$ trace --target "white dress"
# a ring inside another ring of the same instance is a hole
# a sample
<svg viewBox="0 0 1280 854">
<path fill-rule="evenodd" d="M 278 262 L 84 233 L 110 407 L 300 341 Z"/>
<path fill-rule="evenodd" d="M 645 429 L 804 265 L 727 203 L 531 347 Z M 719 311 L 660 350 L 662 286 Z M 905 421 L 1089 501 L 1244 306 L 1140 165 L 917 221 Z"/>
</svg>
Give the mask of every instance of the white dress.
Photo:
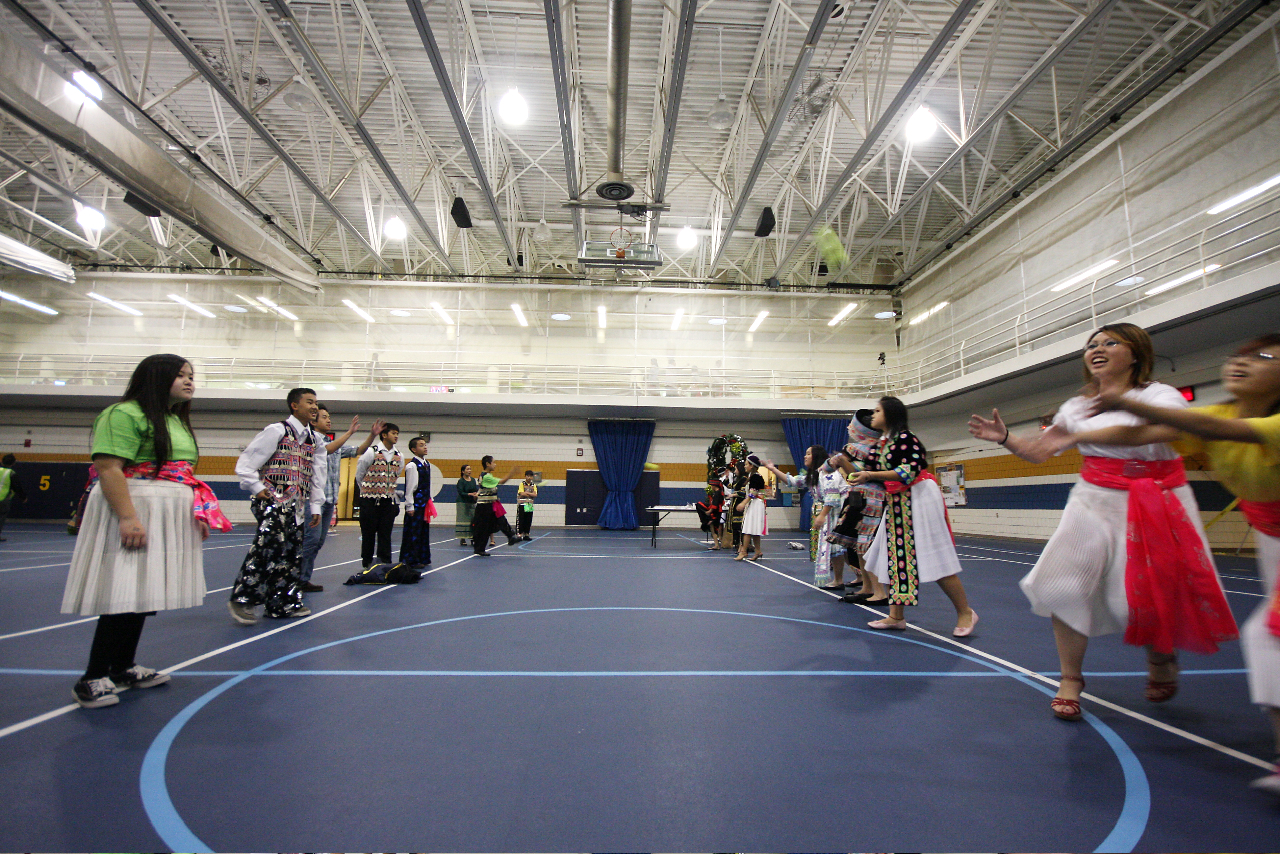
<svg viewBox="0 0 1280 854">
<path fill-rule="evenodd" d="M 1073 487 L 1060 522 L 1033 569 L 1019 582 L 1036 615 L 1057 617 L 1080 634 L 1095 636 L 1125 631 L 1129 619 L 1125 583 L 1128 491 L 1099 487 L 1081 480 Z M 1090 398 L 1079 396 L 1064 402 L 1053 421 L 1074 433 L 1118 425 L 1135 426 L 1147 423 L 1127 412 L 1111 411 L 1087 418 Z M 1081 455 L 1147 461 L 1176 459 L 1178 455 L 1168 444 L 1159 443 L 1133 447 L 1080 444 Z M 1184 408 L 1187 402 L 1175 388 L 1161 383 L 1152 383 L 1143 388 L 1130 390 L 1125 397 L 1161 408 Z M 1194 495 L 1188 484 L 1173 489 L 1197 532 L 1207 555 L 1209 548 Z"/>
<path fill-rule="evenodd" d="M 912 518 L 917 560 L 916 566 L 920 583 L 933 582 L 962 571 L 946 516 L 943 496 L 936 482 L 928 479 L 916 483 L 910 489 Z M 881 518 L 875 536 L 864 557 L 866 570 L 876 576 L 882 583 L 890 584 L 886 538 L 886 513 Z"/>
</svg>

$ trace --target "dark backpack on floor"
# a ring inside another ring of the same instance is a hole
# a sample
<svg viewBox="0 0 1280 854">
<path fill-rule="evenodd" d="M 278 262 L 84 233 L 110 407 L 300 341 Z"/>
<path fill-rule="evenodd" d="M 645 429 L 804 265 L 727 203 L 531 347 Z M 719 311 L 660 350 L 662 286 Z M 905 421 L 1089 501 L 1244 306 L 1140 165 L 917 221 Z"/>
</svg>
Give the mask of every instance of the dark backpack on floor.
<svg viewBox="0 0 1280 854">
<path fill-rule="evenodd" d="M 364 569 L 350 577 L 344 584 L 351 585 L 418 584 L 422 574 L 402 563 L 391 565 L 378 563 Z"/>
</svg>

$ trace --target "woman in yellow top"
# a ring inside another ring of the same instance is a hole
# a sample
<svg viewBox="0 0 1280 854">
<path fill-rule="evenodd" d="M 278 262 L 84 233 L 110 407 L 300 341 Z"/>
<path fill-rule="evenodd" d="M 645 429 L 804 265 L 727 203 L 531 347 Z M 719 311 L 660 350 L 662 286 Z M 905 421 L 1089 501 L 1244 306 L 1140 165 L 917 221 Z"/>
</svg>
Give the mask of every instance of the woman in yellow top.
<svg viewBox="0 0 1280 854">
<path fill-rule="evenodd" d="M 1223 387 L 1235 398 L 1226 404 L 1175 410 L 1151 406 L 1111 393 L 1097 397 L 1096 411 L 1123 409 L 1152 423 L 1146 426 L 1117 427 L 1071 436 L 1074 443 L 1142 444 L 1176 440 L 1175 448 L 1184 454 L 1206 453 L 1220 482 L 1240 498 L 1240 508 L 1254 529 L 1260 575 L 1266 598 L 1241 628 L 1242 647 L 1248 670 L 1251 698 L 1268 711 L 1274 728 L 1277 750 L 1280 755 L 1280 594 L 1277 590 L 1277 574 L 1280 567 L 1280 333 L 1271 333 L 1249 343 L 1228 359 L 1222 370 Z M 1253 786 L 1280 796 L 1280 759 L 1272 773 L 1253 782 Z"/>
</svg>

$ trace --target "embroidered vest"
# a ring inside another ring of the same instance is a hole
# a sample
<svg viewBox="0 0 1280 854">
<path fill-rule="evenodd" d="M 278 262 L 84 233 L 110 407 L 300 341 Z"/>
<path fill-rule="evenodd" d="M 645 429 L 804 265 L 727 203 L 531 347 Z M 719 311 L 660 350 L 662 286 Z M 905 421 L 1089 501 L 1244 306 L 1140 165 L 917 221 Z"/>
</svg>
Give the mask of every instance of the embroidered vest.
<svg viewBox="0 0 1280 854">
<path fill-rule="evenodd" d="M 273 455 L 263 467 L 261 476 L 279 500 L 301 499 L 305 501 L 309 496 L 313 469 L 315 444 L 309 431 L 304 435 L 295 435 L 292 426 L 283 421 L 284 432 Z"/>
<path fill-rule="evenodd" d="M 395 483 L 399 475 L 399 467 L 393 461 L 398 457 L 378 449 L 375 455 L 374 460 L 366 470 L 360 484 L 360 494 L 362 498 L 382 500 L 395 498 Z"/>
<path fill-rule="evenodd" d="M 425 507 L 431 494 L 430 486 L 431 468 L 430 462 L 418 460 L 415 456 L 410 462 L 418 468 L 418 481 L 412 496 L 414 507 Z"/>
</svg>

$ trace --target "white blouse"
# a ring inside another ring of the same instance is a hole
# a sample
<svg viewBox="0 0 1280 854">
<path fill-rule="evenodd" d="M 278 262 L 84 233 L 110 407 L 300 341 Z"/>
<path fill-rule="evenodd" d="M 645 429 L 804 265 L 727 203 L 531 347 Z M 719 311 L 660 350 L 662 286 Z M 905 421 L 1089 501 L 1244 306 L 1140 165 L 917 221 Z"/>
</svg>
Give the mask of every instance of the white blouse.
<svg viewBox="0 0 1280 854">
<path fill-rule="evenodd" d="M 1132 413 L 1119 410 L 1104 412 L 1092 417 L 1086 417 L 1093 398 L 1081 395 L 1071 398 L 1060 407 L 1052 422 L 1074 433 L 1116 426 L 1139 426 L 1148 423 Z M 1176 459 L 1180 455 L 1165 442 L 1132 447 L 1090 444 L 1081 444 L 1077 446 L 1081 455 L 1147 461 Z M 1130 390 L 1123 396 L 1141 403 L 1163 408 L 1177 409 L 1186 408 L 1187 402 L 1178 390 L 1166 384 L 1154 382 L 1143 388 Z"/>
</svg>

